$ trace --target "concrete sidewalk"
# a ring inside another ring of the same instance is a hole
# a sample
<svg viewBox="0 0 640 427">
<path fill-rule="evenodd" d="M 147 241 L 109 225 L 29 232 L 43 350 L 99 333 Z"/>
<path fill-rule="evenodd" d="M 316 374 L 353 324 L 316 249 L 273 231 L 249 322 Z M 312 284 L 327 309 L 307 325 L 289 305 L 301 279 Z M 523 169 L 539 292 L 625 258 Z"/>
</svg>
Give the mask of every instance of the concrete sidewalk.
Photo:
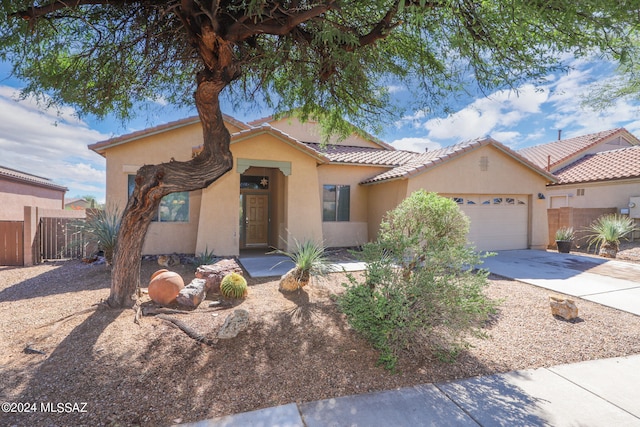
<svg viewBox="0 0 640 427">
<path fill-rule="evenodd" d="M 565 294 L 578 297 L 635 314 L 640 316 L 640 265 L 631 263 L 575 254 L 567 254 L 538 250 L 512 250 L 510 251 L 501 251 L 495 256 L 486 258 L 482 267 L 496 274 Z"/>
<path fill-rule="evenodd" d="M 364 426 L 368 427 L 407 426 L 595 426 L 640 426 L 640 355 L 627 357 L 599 360 L 532 370 L 526 370 L 443 383 L 428 384 L 396 390 L 336 398 L 300 404 L 291 404 L 182 425 L 202 427 L 241 426 Z"/>
</svg>

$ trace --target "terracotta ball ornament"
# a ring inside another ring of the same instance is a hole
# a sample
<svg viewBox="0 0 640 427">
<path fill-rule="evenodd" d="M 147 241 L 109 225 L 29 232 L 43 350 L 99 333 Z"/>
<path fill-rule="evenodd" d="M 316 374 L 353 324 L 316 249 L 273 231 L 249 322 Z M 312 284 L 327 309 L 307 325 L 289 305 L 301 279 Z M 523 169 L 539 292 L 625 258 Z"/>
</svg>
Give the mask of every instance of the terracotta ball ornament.
<svg viewBox="0 0 640 427">
<path fill-rule="evenodd" d="M 165 269 L 156 271 L 151 277 L 151 280 L 148 287 L 148 292 L 151 299 L 155 302 L 162 305 L 167 305 L 175 301 L 177 296 L 182 288 L 184 287 L 184 282 L 181 276 L 177 273 Z"/>
</svg>

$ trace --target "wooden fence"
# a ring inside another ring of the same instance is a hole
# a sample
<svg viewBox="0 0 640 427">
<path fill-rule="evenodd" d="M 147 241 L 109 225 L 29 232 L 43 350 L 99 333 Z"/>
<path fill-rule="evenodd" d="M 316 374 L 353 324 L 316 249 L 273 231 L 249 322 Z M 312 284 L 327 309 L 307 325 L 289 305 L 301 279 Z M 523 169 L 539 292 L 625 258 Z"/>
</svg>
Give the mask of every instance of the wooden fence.
<svg viewBox="0 0 640 427">
<path fill-rule="evenodd" d="M 20 266 L 24 265 L 24 221 L 0 221 L 0 266 Z"/>
<path fill-rule="evenodd" d="M 85 257 L 88 250 L 86 239 L 80 231 L 79 224 L 85 221 L 86 212 L 60 209 L 45 209 L 26 206 L 23 221 L 0 221 L 0 266 L 20 266 L 37 264 L 45 260 L 68 259 Z"/>
</svg>

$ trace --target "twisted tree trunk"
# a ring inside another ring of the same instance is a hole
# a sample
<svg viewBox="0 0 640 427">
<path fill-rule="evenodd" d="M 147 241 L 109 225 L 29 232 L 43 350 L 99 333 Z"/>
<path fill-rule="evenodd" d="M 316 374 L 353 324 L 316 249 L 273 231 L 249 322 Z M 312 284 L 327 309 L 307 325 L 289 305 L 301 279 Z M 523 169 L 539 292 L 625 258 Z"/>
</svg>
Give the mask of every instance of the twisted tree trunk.
<svg viewBox="0 0 640 427">
<path fill-rule="evenodd" d="M 219 73 L 203 72 L 198 75 L 198 84 L 195 96 L 196 105 L 203 129 L 204 144 L 202 152 L 194 158 L 185 162 L 173 161 L 156 165 L 146 165 L 138 170 L 135 180 L 135 188 L 124 211 L 119 231 L 112 270 L 110 295 L 107 302 L 110 307 L 130 307 L 135 304 L 136 292 L 140 285 L 140 272 L 142 248 L 147 231 L 163 197 L 171 193 L 197 190 L 208 186 L 232 168 L 233 160 L 229 147 L 230 135 L 224 124 L 223 118 L 219 103 L 219 94 L 236 75 L 223 70 Z"/>
</svg>

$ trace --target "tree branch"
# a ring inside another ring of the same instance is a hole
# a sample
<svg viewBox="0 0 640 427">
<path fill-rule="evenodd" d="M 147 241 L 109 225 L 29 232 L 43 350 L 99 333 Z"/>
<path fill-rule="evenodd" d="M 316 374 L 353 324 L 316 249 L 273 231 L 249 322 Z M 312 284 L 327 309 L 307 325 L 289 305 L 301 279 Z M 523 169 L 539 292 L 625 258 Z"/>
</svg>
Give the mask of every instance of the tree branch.
<svg viewBox="0 0 640 427">
<path fill-rule="evenodd" d="M 324 4 L 316 6 L 310 9 L 291 14 L 280 13 L 276 16 L 266 20 L 253 24 L 247 23 L 251 20 L 239 21 L 230 26 L 224 36 L 225 40 L 235 43 L 242 41 L 259 34 L 284 35 L 289 33 L 300 24 L 319 16 L 334 8 L 335 1 L 333 0 Z"/>
<path fill-rule="evenodd" d="M 42 17 L 54 12 L 67 8 L 75 8 L 84 5 L 91 5 L 102 4 L 106 5 L 121 4 L 127 4 L 126 0 L 117 1 L 111 0 L 75 0 L 69 1 L 55 0 L 50 3 L 36 7 L 32 7 L 19 11 L 13 13 L 8 16 L 12 18 L 18 17 L 28 21 Z"/>
</svg>

